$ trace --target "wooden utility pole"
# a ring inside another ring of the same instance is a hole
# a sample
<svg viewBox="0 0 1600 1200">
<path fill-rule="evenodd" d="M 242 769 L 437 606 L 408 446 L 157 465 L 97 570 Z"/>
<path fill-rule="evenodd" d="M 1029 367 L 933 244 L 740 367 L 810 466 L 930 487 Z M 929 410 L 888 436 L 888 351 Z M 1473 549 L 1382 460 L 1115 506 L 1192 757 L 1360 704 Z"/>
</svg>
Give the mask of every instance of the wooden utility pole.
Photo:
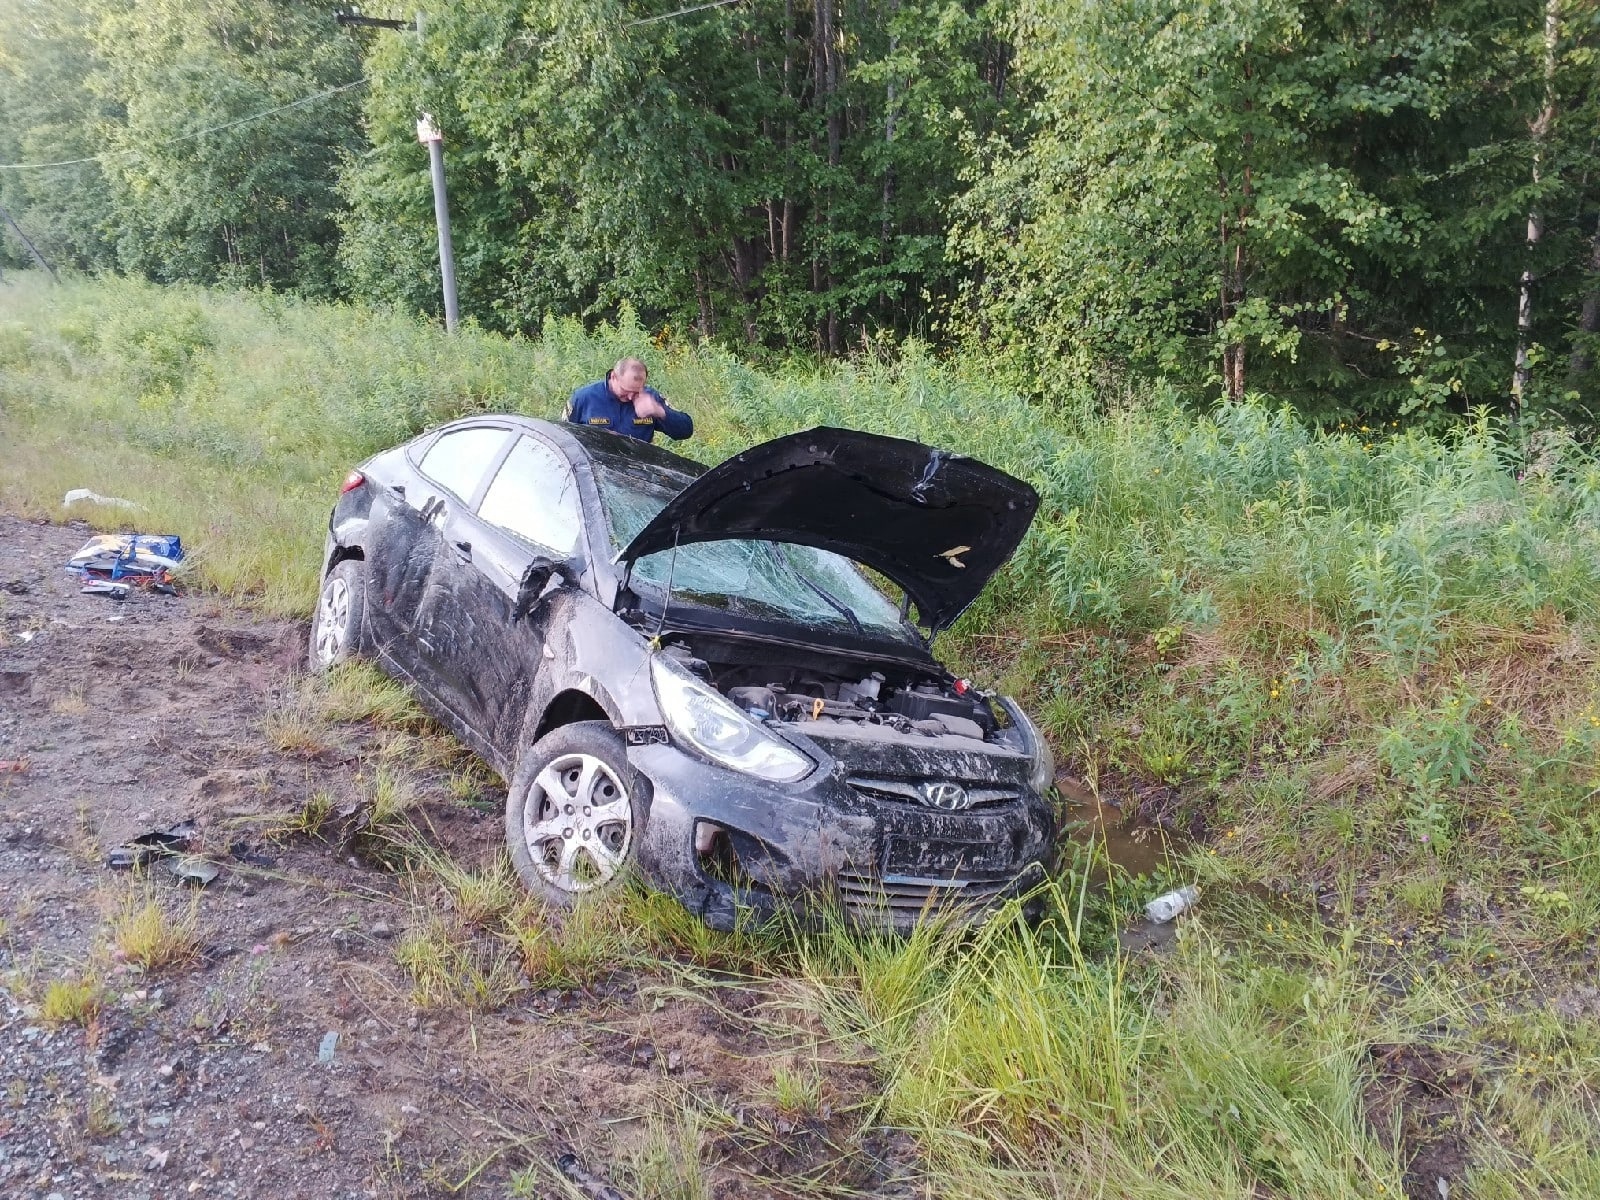
<svg viewBox="0 0 1600 1200">
<path fill-rule="evenodd" d="M 442 134 L 434 124 L 430 114 L 422 113 L 417 122 L 417 133 L 419 141 L 428 147 L 438 239 L 446 327 L 448 332 L 454 333 L 458 327 L 459 316 L 453 248 L 444 171 L 442 147 Z"/>
<path fill-rule="evenodd" d="M 453 247 L 444 170 L 442 135 L 429 113 L 421 112 L 417 122 L 417 140 L 428 148 L 439 250 L 441 278 L 446 327 L 448 332 L 455 333 L 460 322 Z M 419 9 L 410 23 L 397 19 L 367 17 L 356 8 L 348 12 L 336 12 L 335 19 L 341 26 L 374 28 L 415 32 L 420 42 L 425 30 L 425 16 Z"/>
</svg>

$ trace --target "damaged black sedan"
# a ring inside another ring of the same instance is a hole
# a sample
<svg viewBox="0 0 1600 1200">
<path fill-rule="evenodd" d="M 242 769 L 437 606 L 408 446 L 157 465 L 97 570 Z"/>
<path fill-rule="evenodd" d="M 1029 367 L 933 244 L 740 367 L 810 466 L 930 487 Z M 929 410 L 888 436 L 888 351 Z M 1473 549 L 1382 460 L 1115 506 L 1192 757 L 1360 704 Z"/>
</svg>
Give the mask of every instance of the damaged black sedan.
<svg viewBox="0 0 1600 1200">
<path fill-rule="evenodd" d="M 372 656 L 509 781 L 505 827 L 512 860 L 526 885 L 555 903 L 569 903 L 634 869 L 718 929 L 830 895 L 857 921 L 905 928 L 935 909 L 977 915 L 1042 878 L 1053 843 L 1051 752 L 1020 707 L 956 678 L 931 655 L 932 639 L 970 604 L 1023 538 L 1038 504 L 1033 488 L 987 465 L 906 440 L 819 428 L 761 444 L 709 470 L 664 450 L 605 432 L 509 415 L 459 420 L 377 456 L 348 475 L 331 519 L 310 649 L 312 669 L 324 670 L 352 655 Z"/>
</svg>

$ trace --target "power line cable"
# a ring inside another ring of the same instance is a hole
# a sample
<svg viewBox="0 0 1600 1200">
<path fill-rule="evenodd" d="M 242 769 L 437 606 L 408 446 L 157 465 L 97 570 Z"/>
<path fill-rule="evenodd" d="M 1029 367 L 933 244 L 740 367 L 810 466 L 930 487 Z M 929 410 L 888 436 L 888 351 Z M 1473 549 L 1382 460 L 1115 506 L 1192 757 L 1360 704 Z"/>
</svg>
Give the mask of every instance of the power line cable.
<svg viewBox="0 0 1600 1200">
<path fill-rule="evenodd" d="M 705 10 L 722 7 L 732 4 L 741 2 L 741 0 L 714 0 L 710 3 L 706 3 L 682 9 L 669 13 L 641 19 L 626 23 L 622 28 L 630 28 L 667 20 Z"/>
<path fill-rule="evenodd" d="M 328 89 L 273 108 L 220 124 L 177 136 L 157 144 L 155 148 L 164 147 L 233 128 L 318 101 L 363 85 L 370 81 L 364 77 L 355 81 Z M 144 152 L 146 147 L 121 151 L 109 151 L 79 159 L 45 163 L 18 163 L 0 164 L 0 170 L 54 169 L 131 156 Z"/>
</svg>

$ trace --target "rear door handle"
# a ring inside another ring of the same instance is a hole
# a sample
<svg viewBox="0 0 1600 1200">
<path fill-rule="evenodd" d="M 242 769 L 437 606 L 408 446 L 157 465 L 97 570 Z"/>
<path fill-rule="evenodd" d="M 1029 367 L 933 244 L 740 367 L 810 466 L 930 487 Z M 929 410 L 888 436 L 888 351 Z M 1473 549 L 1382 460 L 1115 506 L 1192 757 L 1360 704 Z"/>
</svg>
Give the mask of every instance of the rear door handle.
<svg viewBox="0 0 1600 1200">
<path fill-rule="evenodd" d="M 461 556 L 468 561 L 472 561 L 472 544 L 468 541 L 457 541 L 453 544 Z"/>
</svg>

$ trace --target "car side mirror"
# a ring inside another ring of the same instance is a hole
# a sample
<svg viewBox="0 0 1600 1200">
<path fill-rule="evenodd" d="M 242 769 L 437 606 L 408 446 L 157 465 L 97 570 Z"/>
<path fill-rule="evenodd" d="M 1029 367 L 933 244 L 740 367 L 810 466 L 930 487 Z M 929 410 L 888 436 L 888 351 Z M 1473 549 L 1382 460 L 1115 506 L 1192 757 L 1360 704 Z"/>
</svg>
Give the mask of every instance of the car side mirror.
<svg viewBox="0 0 1600 1200">
<path fill-rule="evenodd" d="M 517 598 L 512 617 L 514 621 L 526 617 L 549 592 L 565 586 L 570 568 L 566 563 L 543 556 L 536 556 L 523 571 L 519 584 Z"/>
</svg>

